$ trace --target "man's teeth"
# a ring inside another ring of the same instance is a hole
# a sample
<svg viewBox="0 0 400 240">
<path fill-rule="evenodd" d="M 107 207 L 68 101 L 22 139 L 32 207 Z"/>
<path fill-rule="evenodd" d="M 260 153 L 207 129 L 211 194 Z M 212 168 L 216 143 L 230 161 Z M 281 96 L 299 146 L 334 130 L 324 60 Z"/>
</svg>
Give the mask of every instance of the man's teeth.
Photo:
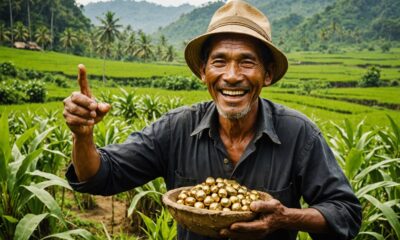
<svg viewBox="0 0 400 240">
<path fill-rule="evenodd" d="M 222 90 L 222 92 L 224 95 L 235 96 L 241 95 L 245 94 L 245 91 L 235 90 L 236 91 L 226 90 Z"/>
</svg>

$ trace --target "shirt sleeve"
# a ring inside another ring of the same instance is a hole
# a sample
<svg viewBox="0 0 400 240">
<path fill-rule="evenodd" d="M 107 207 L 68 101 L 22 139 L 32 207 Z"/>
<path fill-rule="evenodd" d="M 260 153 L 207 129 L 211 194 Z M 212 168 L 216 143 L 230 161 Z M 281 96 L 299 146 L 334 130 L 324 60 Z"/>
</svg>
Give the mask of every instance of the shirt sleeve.
<svg viewBox="0 0 400 240">
<path fill-rule="evenodd" d="M 303 196 L 304 200 L 308 203 L 310 207 L 319 210 L 324 217 L 333 233 L 327 234 L 310 234 L 313 239 L 353 239 L 357 234 L 361 224 L 361 206 L 340 166 L 338 164 L 331 150 L 320 132 L 315 132 L 303 149 L 300 159 L 300 171 L 298 175 L 300 185 L 299 187 Z"/>
<path fill-rule="evenodd" d="M 78 182 L 72 163 L 66 173 L 66 178 L 73 189 L 79 192 L 88 193 L 99 195 L 111 195 L 126 191 L 146 183 L 158 177 L 165 177 L 167 166 L 168 144 L 170 134 L 169 119 L 165 116 L 141 131 L 132 133 L 124 143 L 111 145 L 98 149 L 101 159 L 100 167 L 97 173 L 90 179 L 84 182 Z"/>
</svg>

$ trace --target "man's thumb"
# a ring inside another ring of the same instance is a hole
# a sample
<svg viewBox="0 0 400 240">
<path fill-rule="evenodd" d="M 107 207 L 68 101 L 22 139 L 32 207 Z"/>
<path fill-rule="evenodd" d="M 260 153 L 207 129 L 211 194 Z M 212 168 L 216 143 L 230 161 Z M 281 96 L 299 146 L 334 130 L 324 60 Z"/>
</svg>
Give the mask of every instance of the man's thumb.
<svg viewBox="0 0 400 240">
<path fill-rule="evenodd" d="M 99 111 L 104 114 L 108 113 L 111 108 L 111 105 L 107 103 L 99 103 L 98 106 Z"/>
</svg>

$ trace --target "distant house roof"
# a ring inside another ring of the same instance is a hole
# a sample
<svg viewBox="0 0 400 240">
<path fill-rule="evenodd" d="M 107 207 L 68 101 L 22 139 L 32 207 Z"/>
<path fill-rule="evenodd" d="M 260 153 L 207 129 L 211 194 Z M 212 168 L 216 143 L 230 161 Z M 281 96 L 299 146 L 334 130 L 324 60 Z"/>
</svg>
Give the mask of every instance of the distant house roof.
<svg viewBox="0 0 400 240">
<path fill-rule="evenodd" d="M 14 42 L 14 47 L 18 49 L 24 49 L 40 51 L 42 50 L 38 45 L 36 42 L 27 42 L 29 43 L 21 42 Z"/>
</svg>

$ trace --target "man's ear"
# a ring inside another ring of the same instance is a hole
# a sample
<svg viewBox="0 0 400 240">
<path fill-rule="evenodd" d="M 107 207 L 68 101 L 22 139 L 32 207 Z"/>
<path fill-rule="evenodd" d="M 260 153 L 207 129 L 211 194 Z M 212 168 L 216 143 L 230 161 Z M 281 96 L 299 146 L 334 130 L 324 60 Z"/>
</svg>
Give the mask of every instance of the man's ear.
<svg viewBox="0 0 400 240">
<path fill-rule="evenodd" d="M 271 85 L 273 78 L 273 73 L 272 68 L 273 70 L 273 64 L 269 64 L 266 68 L 264 80 L 264 86 L 268 86 Z"/>
<path fill-rule="evenodd" d="M 203 62 L 200 67 L 200 74 L 201 80 L 204 84 L 205 82 L 205 65 Z"/>
</svg>

